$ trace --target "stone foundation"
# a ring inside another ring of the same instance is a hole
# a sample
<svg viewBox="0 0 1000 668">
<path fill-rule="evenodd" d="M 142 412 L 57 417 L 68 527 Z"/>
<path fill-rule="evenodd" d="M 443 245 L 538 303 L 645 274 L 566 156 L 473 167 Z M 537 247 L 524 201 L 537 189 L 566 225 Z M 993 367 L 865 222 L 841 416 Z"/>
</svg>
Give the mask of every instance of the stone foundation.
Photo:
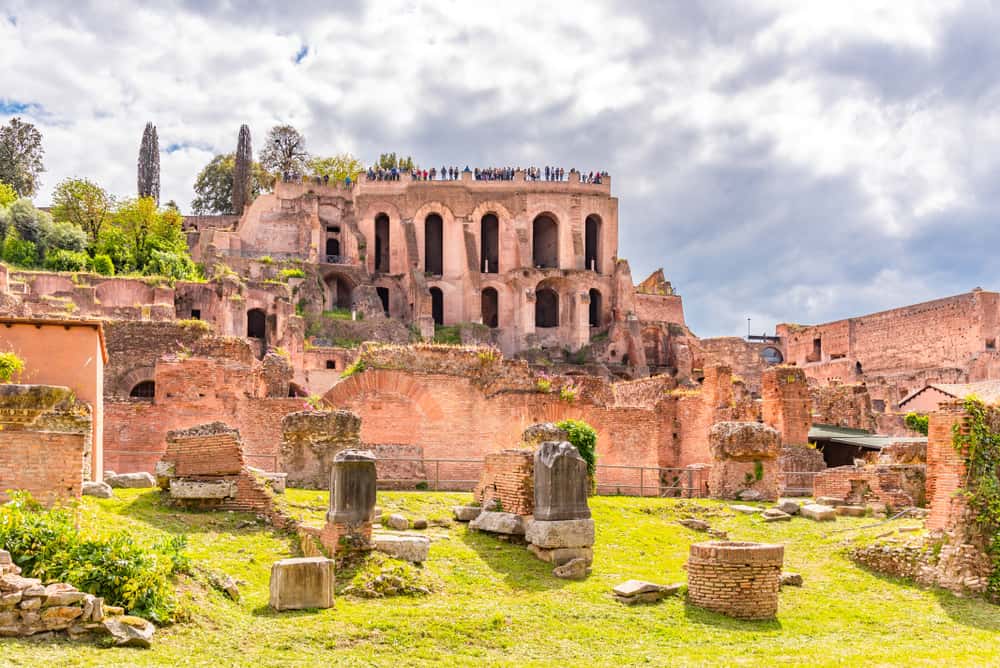
<svg viewBox="0 0 1000 668">
<path fill-rule="evenodd" d="M 859 467 L 853 466 L 843 466 L 825 470 L 815 475 L 814 494 L 817 498 L 826 497 L 839 499 L 849 505 L 862 505 L 872 502 L 880 502 L 894 509 L 916 506 L 922 506 L 925 502 L 925 491 L 926 469 L 925 465 L 885 465 L 881 465 Z"/>
<path fill-rule="evenodd" d="M 778 462 L 782 477 L 781 492 L 782 496 L 814 496 L 814 474 L 825 470 L 826 466 L 822 453 L 817 449 L 803 446 L 787 445 L 782 447 Z"/>
<path fill-rule="evenodd" d="M 739 619 L 773 619 L 777 613 L 784 546 L 739 542 L 708 542 L 691 545 L 687 566 L 688 576 L 688 600 L 693 605 Z"/>
</svg>

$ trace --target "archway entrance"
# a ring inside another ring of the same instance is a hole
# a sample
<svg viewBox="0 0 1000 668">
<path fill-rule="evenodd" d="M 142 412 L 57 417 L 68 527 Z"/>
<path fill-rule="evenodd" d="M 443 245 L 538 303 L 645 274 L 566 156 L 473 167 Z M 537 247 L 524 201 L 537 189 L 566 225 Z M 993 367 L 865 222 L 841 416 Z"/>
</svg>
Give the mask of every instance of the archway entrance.
<svg viewBox="0 0 1000 668">
<path fill-rule="evenodd" d="M 255 338 L 263 340 L 266 338 L 266 316 L 263 310 L 259 309 L 252 309 L 247 312 L 247 337 L 251 338 Z"/>
<path fill-rule="evenodd" d="M 385 315 L 388 317 L 390 313 L 389 301 L 389 288 L 385 287 L 377 287 L 376 290 L 381 302 Z"/>
<path fill-rule="evenodd" d="M 425 221 L 424 236 L 425 272 L 434 275 L 443 275 L 443 220 L 439 214 L 433 213 L 428 215 Z"/>
<path fill-rule="evenodd" d="M 147 380 L 138 383 L 130 390 L 130 397 L 135 398 L 151 400 L 155 397 L 155 381 Z"/>
<path fill-rule="evenodd" d="M 385 273 L 390 272 L 390 264 L 389 260 L 390 252 L 390 240 L 389 219 L 386 214 L 380 213 L 375 220 L 375 271 Z"/>
<path fill-rule="evenodd" d="M 481 312 L 483 324 L 491 328 L 496 328 L 499 326 L 498 321 L 498 293 L 496 289 L 491 287 L 487 287 L 482 290 L 481 297 Z"/>
<path fill-rule="evenodd" d="M 533 245 L 532 254 L 534 267 L 542 268 L 558 268 L 559 262 L 558 223 L 548 214 L 541 214 L 533 222 Z"/>
<path fill-rule="evenodd" d="M 595 271 L 600 273 L 601 269 L 600 262 L 601 232 L 601 221 L 599 217 L 595 215 L 591 215 L 586 218 L 585 241 L 585 269 Z"/>
<path fill-rule="evenodd" d="M 557 292 L 550 288 L 541 288 L 536 290 L 535 315 L 535 322 L 536 328 L 547 328 L 559 326 L 559 296 Z"/>
<path fill-rule="evenodd" d="M 481 260 L 482 264 L 481 269 L 482 273 L 499 273 L 498 261 L 499 249 L 499 224 L 498 217 L 494 214 L 490 213 L 483 216 L 481 220 Z"/>
<path fill-rule="evenodd" d="M 441 289 L 433 286 L 430 290 L 432 305 L 432 315 L 435 325 L 444 325 L 444 312 L 443 293 Z"/>
<path fill-rule="evenodd" d="M 326 261 L 329 263 L 335 263 L 339 262 L 341 251 L 339 239 L 334 238 L 328 238 L 326 242 Z"/>
</svg>

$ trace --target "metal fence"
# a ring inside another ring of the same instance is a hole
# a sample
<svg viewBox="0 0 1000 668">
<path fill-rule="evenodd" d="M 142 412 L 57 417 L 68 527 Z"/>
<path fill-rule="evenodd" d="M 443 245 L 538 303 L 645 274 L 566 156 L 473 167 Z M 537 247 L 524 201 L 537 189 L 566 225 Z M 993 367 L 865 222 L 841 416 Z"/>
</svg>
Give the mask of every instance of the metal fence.
<svg viewBox="0 0 1000 668">
<path fill-rule="evenodd" d="M 484 463 L 481 459 L 378 458 L 376 464 L 378 471 L 378 485 L 380 489 L 412 489 L 442 491 L 471 491 L 479 481 Z M 679 497 L 695 497 L 708 495 L 705 482 L 697 471 L 687 468 L 667 468 L 621 465 L 606 465 L 598 464 L 596 468 L 597 494 L 605 495 Z"/>
</svg>

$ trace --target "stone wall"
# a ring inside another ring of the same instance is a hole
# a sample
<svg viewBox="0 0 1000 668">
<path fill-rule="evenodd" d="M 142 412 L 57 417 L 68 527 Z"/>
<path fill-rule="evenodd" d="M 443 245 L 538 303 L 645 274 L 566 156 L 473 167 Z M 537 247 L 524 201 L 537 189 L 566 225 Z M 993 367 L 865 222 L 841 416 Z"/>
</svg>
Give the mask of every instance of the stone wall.
<svg viewBox="0 0 1000 668">
<path fill-rule="evenodd" d="M 133 387 L 142 381 L 153 380 L 156 363 L 165 355 L 192 348 L 196 342 L 212 332 L 207 323 L 193 322 L 145 321 L 113 320 L 105 323 L 105 337 L 110 361 L 105 370 L 104 395 L 108 400 L 127 399 Z"/>
<path fill-rule="evenodd" d="M 842 466 L 824 470 L 815 476 L 814 496 L 837 498 L 850 505 L 862 505 L 875 501 L 883 503 L 894 509 L 924 505 L 926 500 L 925 484 L 927 468 L 923 465 L 879 465 L 870 466 Z"/>
<path fill-rule="evenodd" d="M 749 496 L 758 499 L 777 500 L 780 490 L 781 474 L 777 461 L 781 445 L 781 435 L 773 428 L 758 423 L 720 422 L 713 425 L 709 435 L 712 453 L 712 467 L 709 479 L 710 494 L 716 498 L 734 499 Z"/>
<path fill-rule="evenodd" d="M 26 490 L 43 503 L 80 497 L 82 482 L 90 478 L 92 434 L 90 407 L 76 401 L 69 388 L 54 386 L 0 384 L 0 500 L 7 500 L 6 490 Z"/>
<path fill-rule="evenodd" d="M 330 473 L 334 456 L 344 449 L 359 449 L 361 420 L 357 415 L 348 411 L 316 411 L 308 410 L 288 414 L 281 421 L 282 440 L 280 469 L 288 474 L 287 482 L 290 486 L 314 489 L 328 489 L 330 482 Z"/>
<path fill-rule="evenodd" d="M 863 384 L 844 384 L 840 385 L 817 386 L 810 389 L 812 408 L 812 421 L 816 423 L 876 432 L 878 428 L 867 386 Z"/>
<path fill-rule="evenodd" d="M 787 445 L 804 445 L 808 443 L 808 435 L 811 425 L 810 397 L 805 375 L 801 369 L 785 366 L 767 368 L 762 375 L 762 417 L 764 422 L 781 432 L 783 443 Z"/>
<path fill-rule="evenodd" d="M 826 469 L 826 465 L 822 454 L 819 450 L 805 446 L 783 446 L 779 458 L 779 467 L 782 474 L 782 485 L 781 494 L 792 496 L 814 496 L 814 480 L 815 474 Z"/>
<path fill-rule="evenodd" d="M 691 544 L 689 558 L 686 567 L 688 575 L 688 601 L 693 605 L 740 619 L 773 619 L 777 614 L 784 546 L 754 543 L 722 542 Z"/>
<path fill-rule="evenodd" d="M 505 450 L 500 452 L 486 455 L 482 475 L 473 493 L 476 500 L 482 507 L 492 510 L 499 504 L 499 509 L 504 512 L 527 516 L 533 514 L 534 506 L 534 452 L 530 450 Z"/>
</svg>

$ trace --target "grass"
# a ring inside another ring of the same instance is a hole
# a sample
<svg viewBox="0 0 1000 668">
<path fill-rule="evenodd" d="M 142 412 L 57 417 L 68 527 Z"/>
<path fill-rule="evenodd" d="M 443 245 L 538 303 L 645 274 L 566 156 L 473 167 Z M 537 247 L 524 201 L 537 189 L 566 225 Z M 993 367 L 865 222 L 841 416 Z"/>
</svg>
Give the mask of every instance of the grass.
<svg viewBox="0 0 1000 668">
<path fill-rule="evenodd" d="M 988 665 L 996 662 L 1000 609 L 979 600 L 960 599 L 942 591 L 924 590 L 861 570 L 841 554 L 850 537 L 880 534 L 888 527 L 833 533 L 842 529 L 864 527 L 873 520 L 840 518 L 836 523 L 820 524 L 803 519 L 766 525 L 760 519 L 732 513 L 724 504 L 708 501 L 595 497 L 591 504 L 597 527 L 594 573 L 584 582 L 561 581 L 550 575 L 551 567 L 533 558 L 526 550 L 468 530 L 464 525 L 433 526 L 435 520 L 448 520 L 451 505 L 468 501 L 468 494 L 385 492 L 378 494 L 381 510 L 428 518 L 433 523 L 426 533 L 434 539 L 422 576 L 435 588 L 430 596 L 370 599 L 340 595 L 352 572 L 338 572 L 338 596 L 335 609 L 274 614 L 267 607 L 269 569 L 272 561 L 295 554 L 292 539 L 259 525 L 237 528 L 252 515 L 185 512 L 161 506 L 156 491 L 116 490 L 117 499 L 82 501 L 81 524 L 125 528 L 150 541 L 178 532 L 189 535 L 189 556 L 200 566 L 225 572 L 244 582 L 239 604 L 199 585 L 180 584 L 187 621 L 157 631 L 152 650 L 101 649 L 85 641 L 4 639 L 0 646 L 1 665 L 193 665 L 197 666 L 426 665 L 716 665 Z M 803 574 L 805 587 L 784 589 L 777 622 L 742 622 L 687 606 L 681 598 L 650 606 L 625 607 L 611 599 L 610 587 L 630 577 L 664 583 L 683 581 L 688 544 L 706 538 L 675 523 L 688 514 L 704 518 L 736 539 L 780 542 L 786 545 L 786 568 Z M 289 489 L 286 502 L 293 514 L 320 521 L 326 508 L 326 493 Z M 894 522 L 895 526 L 914 525 L 911 519 Z"/>
</svg>

